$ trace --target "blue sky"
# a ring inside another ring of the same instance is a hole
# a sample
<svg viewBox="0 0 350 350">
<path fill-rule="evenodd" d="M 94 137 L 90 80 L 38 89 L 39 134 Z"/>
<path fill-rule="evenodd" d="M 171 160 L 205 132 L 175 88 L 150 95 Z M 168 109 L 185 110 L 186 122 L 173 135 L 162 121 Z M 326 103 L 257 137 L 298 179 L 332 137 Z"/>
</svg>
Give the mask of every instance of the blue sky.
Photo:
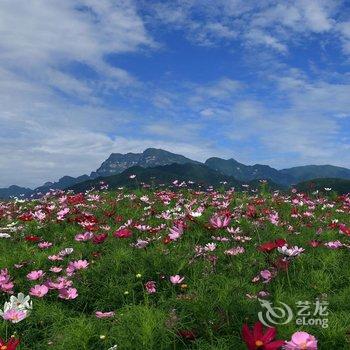
<svg viewBox="0 0 350 350">
<path fill-rule="evenodd" d="M 307 164 L 331 164 L 350 167 L 350 6 L 346 1 L 336 0 L 255 1 L 243 0 L 184 0 L 180 1 L 112 0 L 70 0 L 48 1 L 2 0 L 0 6 L 0 187 L 16 184 L 34 187 L 67 174 L 77 176 L 95 169 L 112 152 L 139 152 L 148 147 L 159 147 L 199 160 L 214 156 L 236 159 L 247 164 L 262 163 L 281 168 Z"/>
</svg>

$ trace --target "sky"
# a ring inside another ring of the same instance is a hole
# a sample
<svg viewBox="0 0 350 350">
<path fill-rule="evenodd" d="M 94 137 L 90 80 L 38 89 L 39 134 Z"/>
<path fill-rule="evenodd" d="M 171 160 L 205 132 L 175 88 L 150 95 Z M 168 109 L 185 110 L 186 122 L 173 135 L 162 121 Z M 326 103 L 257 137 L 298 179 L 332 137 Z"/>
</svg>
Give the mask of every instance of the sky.
<svg viewBox="0 0 350 350">
<path fill-rule="evenodd" d="M 33 187 L 65 175 L 78 176 L 96 169 L 113 152 L 140 152 L 149 147 L 162 148 L 201 161 L 212 156 L 235 159 L 246 164 L 267 164 L 278 169 L 307 164 L 331 164 L 350 168 L 350 3 L 346 0 L 259 0 L 151 0 L 0 0 L 0 188 L 14 184 Z"/>
</svg>

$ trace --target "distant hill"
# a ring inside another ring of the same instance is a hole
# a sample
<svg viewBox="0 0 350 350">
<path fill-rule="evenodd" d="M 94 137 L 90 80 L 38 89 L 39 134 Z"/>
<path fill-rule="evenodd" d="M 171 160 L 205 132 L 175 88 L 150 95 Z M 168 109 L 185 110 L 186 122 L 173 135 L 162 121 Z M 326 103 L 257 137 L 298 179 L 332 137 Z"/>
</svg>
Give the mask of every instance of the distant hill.
<svg viewBox="0 0 350 350">
<path fill-rule="evenodd" d="M 141 153 L 112 153 L 101 165 L 96 171 L 92 171 L 90 176 L 84 175 L 77 177 L 65 176 L 54 182 L 48 182 L 32 190 L 32 189 L 16 186 L 0 189 L 0 198 L 8 198 L 12 196 L 19 196 L 28 197 L 32 195 L 38 196 L 47 192 L 51 189 L 62 189 L 77 187 L 81 183 L 85 183 L 114 175 L 123 174 L 126 170 L 135 168 L 144 182 L 148 183 L 151 177 L 159 177 L 159 180 L 153 180 L 161 183 L 170 181 L 170 178 L 176 178 L 180 181 L 191 180 L 190 176 L 194 176 L 193 181 L 202 182 L 207 185 L 210 184 L 214 185 L 228 177 L 231 182 L 258 183 L 259 180 L 268 180 L 273 184 L 277 184 L 279 188 L 288 187 L 309 180 L 319 178 L 345 179 L 350 181 L 350 169 L 329 165 L 310 165 L 278 170 L 267 165 L 256 164 L 254 165 L 245 165 L 233 159 L 222 159 L 217 157 L 213 157 L 206 160 L 204 164 L 186 157 L 182 155 L 155 148 L 149 148 Z M 120 182 L 122 187 L 127 181 L 123 176 L 112 181 Z M 191 168 L 189 167 L 176 168 L 173 164 L 184 165 L 188 164 L 197 166 Z M 171 167 L 156 170 L 153 168 L 169 166 Z M 216 173 L 210 174 L 208 168 Z M 141 169 L 153 169 L 147 172 Z M 188 171 L 182 175 L 181 171 Z M 219 178 L 218 174 L 222 175 L 220 181 Z"/>
<path fill-rule="evenodd" d="M 89 180 L 91 178 L 87 175 L 83 175 L 76 178 L 69 176 L 65 176 L 61 178 L 56 182 L 48 182 L 46 183 L 42 186 L 36 188 L 33 192 L 36 193 L 45 193 L 52 189 L 60 189 L 62 190 L 66 188 L 74 185 L 81 182 Z"/>
<path fill-rule="evenodd" d="M 192 181 L 198 184 L 205 186 L 211 185 L 216 186 L 220 185 L 220 182 L 226 182 L 231 186 L 238 186 L 242 184 L 232 177 L 226 176 L 201 164 L 188 163 L 182 164 L 172 163 L 174 164 L 145 168 L 139 166 L 135 166 L 127 169 L 122 173 L 106 177 L 96 179 L 92 179 L 75 185 L 68 188 L 78 192 L 84 191 L 93 187 L 98 187 L 101 180 L 107 183 L 111 189 L 124 186 L 127 187 L 135 187 L 142 183 L 158 185 L 161 184 L 170 184 L 177 179 L 179 182 L 186 181 Z M 132 175 L 136 175 L 136 179 L 129 178 Z"/>
<path fill-rule="evenodd" d="M 311 192 L 316 191 L 316 190 L 325 192 L 325 188 L 331 188 L 331 190 L 336 192 L 339 194 L 345 194 L 350 193 L 350 180 L 343 179 L 329 178 L 323 178 L 321 179 L 316 179 L 305 181 L 300 183 L 296 186 L 299 191 L 306 192 Z"/>
<path fill-rule="evenodd" d="M 268 179 L 278 184 L 285 185 L 283 186 L 289 185 L 295 181 L 293 177 L 287 174 L 281 174 L 278 170 L 266 165 L 255 164 L 251 166 L 249 165 L 245 165 L 233 159 L 229 159 L 227 160 L 215 157 L 213 157 L 206 160 L 205 164 L 209 167 L 222 173 L 229 176 L 232 176 L 238 180 L 243 181 L 250 181 L 260 179 Z"/>
<path fill-rule="evenodd" d="M 329 165 L 309 165 L 305 166 L 294 167 L 286 169 L 280 170 L 280 173 L 283 174 L 288 175 L 294 178 L 296 182 L 300 182 L 314 179 L 319 178 L 331 178 L 350 179 L 350 169 Z"/>
<path fill-rule="evenodd" d="M 7 188 L 0 188 L 0 198 L 7 199 L 8 199 L 11 197 L 17 197 L 19 198 L 26 197 L 30 196 L 33 192 L 33 190 L 29 188 L 22 187 L 14 185 L 11 186 Z"/>
<path fill-rule="evenodd" d="M 187 163 L 185 164 L 175 164 L 146 168 L 138 166 L 130 168 L 119 174 L 103 178 L 96 179 L 83 182 L 70 187 L 70 188 L 76 192 L 82 192 L 91 189 L 92 187 L 99 188 L 101 180 L 109 185 L 110 189 L 121 187 L 133 188 L 143 183 L 150 185 L 159 185 L 161 184 L 170 185 L 177 179 L 179 184 L 183 181 L 193 181 L 196 186 L 200 185 L 206 188 L 209 186 L 218 187 L 223 185 L 224 182 L 226 186 L 236 187 L 239 191 L 244 183 L 230 176 L 225 175 L 202 164 Z M 249 183 L 253 188 L 258 188 L 260 184 L 256 181 Z M 280 189 L 280 186 L 272 183 L 269 184 L 272 189 Z M 136 175 L 136 178 L 130 178 L 131 175 Z"/>
<path fill-rule="evenodd" d="M 136 166 L 140 166 L 145 168 L 172 164 L 173 163 L 183 164 L 188 163 L 193 163 L 195 164 L 200 163 L 192 160 L 181 155 L 172 153 L 161 149 L 149 148 L 142 153 L 129 153 L 125 154 L 117 153 L 112 153 L 107 160 L 103 162 L 101 166 L 94 172 L 91 173 L 91 178 L 103 177 L 112 175 L 120 173 L 129 168 Z"/>
</svg>

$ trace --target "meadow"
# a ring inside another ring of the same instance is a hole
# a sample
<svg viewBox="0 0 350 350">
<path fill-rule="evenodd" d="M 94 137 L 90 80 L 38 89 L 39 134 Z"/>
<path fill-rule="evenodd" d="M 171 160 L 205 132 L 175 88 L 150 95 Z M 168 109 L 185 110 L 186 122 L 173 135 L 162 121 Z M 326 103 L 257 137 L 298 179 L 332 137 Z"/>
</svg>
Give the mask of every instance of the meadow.
<svg viewBox="0 0 350 350">
<path fill-rule="evenodd" d="M 102 190 L 76 194 L 57 191 L 33 200 L 14 200 L 0 202 L 0 327 L 1 349 L 39 350 L 150 349 L 198 349 L 207 350 L 250 349 L 350 349 L 350 196 L 339 196 L 331 192 L 304 194 L 292 189 L 289 193 L 269 192 L 264 188 L 239 192 L 227 188 L 203 190 L 178 187 L 142 188 L 135 190 L 119 189 L 115 191 Z M 259 313 L 264 319 L 269 315 L 270 329 L 260 323 Z M 286 311 L 292 312 L 292 318 L 285 320 Z"/>
</svg>

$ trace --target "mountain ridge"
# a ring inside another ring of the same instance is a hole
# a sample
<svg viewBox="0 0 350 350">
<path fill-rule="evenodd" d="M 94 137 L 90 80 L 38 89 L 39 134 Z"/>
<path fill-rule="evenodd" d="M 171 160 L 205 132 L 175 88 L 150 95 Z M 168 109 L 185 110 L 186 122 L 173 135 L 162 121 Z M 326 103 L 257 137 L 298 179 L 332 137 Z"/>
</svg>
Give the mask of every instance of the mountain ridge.
<svg viewBox="0 0 350 350">
<path fill-rule="evenodd" d="M 309 165 L 287 168 L 278 170 L 268 165 L 259 164 L 247 165 L 239 162 L 232 158 L 228 159 L 224 159 L 217 157 L 210 157 L 204 163 L 193 160 L 182 155 L 170 152 L 162 149 L 152 148 L 148 148 L 140 153 L 111 153 L 109 157 L 101 163 L 100 167 L 88 175 L 83 175 L 76 177 L 64 176 L 55 182 L 48 182 L 34 189 L 13 185 L 6 188 L 0 188 L 0 198 L 10 198 L 11 196 L 22 197 L 28 197 L 45 193 L 52 189 L 65 189 L 87 181 L 120 174 L 130 168 L 137 166 L 143 168 L 150 168 L 175 164 L 193 164 L 202 165 L 214 170 L 223 175 L 232 177 L 241 182 L 248 182 L 260 180 L 269 180 L 278 185 L 286 187 L 303 182 L 320 178 L 337 178 L 346 180 L 350 180 L 350 169 L 329 165 Z M 204 173 L 208 170 L 199 167 Z"/>
</svg>

